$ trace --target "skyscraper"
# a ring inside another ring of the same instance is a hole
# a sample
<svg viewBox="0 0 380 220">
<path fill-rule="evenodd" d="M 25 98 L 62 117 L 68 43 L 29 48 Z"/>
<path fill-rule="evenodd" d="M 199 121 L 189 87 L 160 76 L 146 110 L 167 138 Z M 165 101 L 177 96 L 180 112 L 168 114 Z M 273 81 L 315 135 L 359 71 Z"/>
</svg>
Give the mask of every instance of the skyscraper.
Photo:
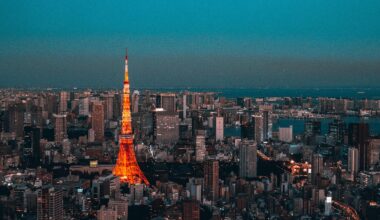
<svg viewBox="0 0 380 220">
<path fill-rule="evenodd" d="M 271 115 L 269 111 L 266 110 L 262 112 L 263 122 L 263 140 L 269 140 L 267 139 L 272 138 L 272 124 Z"/>
<path fill-rule="evenodd" d="M 183 104 L 182 102 L 183 108 L 183 120 L 185 120 L 187 116 L 187 95 L 185 94 L 183 94 Z"/>
<path fill-rule="evenodd" d="M 254 138 L 256 142 L 256 143 L 260 144 L 263 140 L 263 117 L 260 115 L 254 115 L 252 119 L 252 122 L 253 120 L 255 126 L 254 127 Z"/>
<path fill-rule="evenodd" d="M 243 140 L 240 144 L 239 153 L 239 171 L 240 177 L 245 178 L 252 178 L 257 176 L 257 146 L 256 142 L 247 140 Z"/>
<path fill-rule="evenodd" d="M 166 112 L 164 109 L 160 108 L 159 109 L 155 109 L 152 113 L 153 121 L 154 142 L 157 144 L 162 145 L 167 145 L 174 144 L 178 141 L 179 137 L 179 118 L 178 114 L 171 112 Z"/>
<path fill-rule="evenodd" d="M 326 195 L 325 204 L 325 208 L 324 215 L 326 216 L 330 216 L 332 211 L 332 194 L 329 190 L 327 197 Z"/>
<path fill-rule="evenodd" d="M 128 201 L 120 200 L 110 200 L 108 204 L 108 207 L 114 210 L 116 210 L 118 219 L 128 219 Z M 109 220 L 108 217 L 107 220 Z"/>
<path fill-rule="evenodd" d="M 97 220 L 117 220 L 118 218 L 117 214 L 117 210 L 113 208 L 109 207 L 102 206 L 98 211 L 97 209 Z"/>
<path fill-rule="evenodd" d="M 59 113 L 62 113 L 67 112 L 67 105 L 69 98 L 69 93 L 66 91 L 62 91 L 60 92 L 59 107 Z"/>
<path fill-rule="evenodd" d="M 348 150 L 348 170 L 350 174 L 354 177 L 356 176 L 359 170 L 359 152 L 357 148 L 351 147 Z"/>
<path fill-rule="evenodd" d="M 183 203 L 183 220 L 199 220 L 200 218 L 200 206 L 198 201 L 194 200 L 184 200 Z"/>
<path fill-rule="evenodd" d="M 341 144 L 344 142 L 345 126 L 345 125 L 344 121 L 340 120 L 334 120 L 333 122 L 329 123 L 329 134 L 334 140 L 336 144 Z"/>
<path fill-rule="evenodd" d="M 176 112 L 176 95 L 173 93 L 161 93 L 157 96 L 156 101 L 156 107 L 158 108 L 162 108 L 167 112 L 172 112 L 170 113 Z"/>
<path fill-rule="evenodd" d="M 103 101 L 104 110 L 103 108 L 104 115 L 104 119 L 108 120 L 112 120 L 113 118 L 113 103 L 114 95 L 112 94 L 102 94 L 101 98 Z"/>
<path fill-rule="evenodd" d="M 323 166 L 324 168 L 323 161 L 323 156 L 320 154 L 313 154 L 312 157 L 312 174 L 311 172 L 312 178 L 312 183 L 316 185 L 317 185 L 318 181 L 319 178 L 323 171 Z"/>
<path fill-rule="evenodd" d="M 203 130 L 198 130 L 197 133 L 195 140 L 195 148 L 196 160 L 197 162 L 201 162 L 205 159 L 206 153 L 205 135 L 205 131 Z"/>
<path fill-rule="evenodd" d="M 60 220 L 64 218 L 63 201 L 63 192 L 51 186 L 47 185 L 48 186 L 44 186 L 38 191 L 37 206 L 37 219 L 40 220 L 49 220 L 53 219 L 56 220 Z"/>
<path fill-rule="evenodd" d="M 56 113 L 58 113 L 59 107 L 58 102 L 58 98 L 56 94 L 48 94 L 47 97 L 46 109 L 48 112 L 49 113 L 48 118 L 51 119 L 53 118 L 53 114 Z"/>
<path fill-rule="evenodd" d="M 280 127 L 279 130 L 279 140 L 284 142 L 291 143 L 293 140 L 293 127 L 292 125 L 288 127 Z"/>
<path fill-rule="evenodd" d="M 84 97 L 79 100 L 79 115 L 81 115 L 88 116 L 89 114 L 89 99 L 88 97 Z"/>
<path fill-rule="evenodd" d="M 253 140 L 255 139 L 254 134 L 255 129 L 254 124 L 254 122 L 250 121 L 248 121 L 241 124 L 241 138 L 244 139 Z"/>
<path fill-rule="evenodd" d="M 136 113 L 139 112 L 139 103 L 140 95 L 139 91 L 135 90 L 132 95 L 132 105 L 131 107 L 132 113 Z"/>
<path fill-rule="evenodd" d="M 24 118 L 25 106 L 22 104 L 15 104 L 11 106 L 10 106 L 8 110 L 8 117 L 9 123 L 8 121 L 9 128 L 9 132 L 11 132 L 15 133 L 16 137 L 22 137 L 24 134 Z"/>
<path fill-rule="evenodd" d="M 55 120 L 54 135 L 55 139 L 54 139 L 56 143 L 61 144 L 64 138 L 66 138 L 67 134 L 67 125 L 66 114 L 55 114 L 53 115 Z"/>
<path fill-rule="evenodd" d="M 368 155 L 367 166 L 369 169 L 375 166 L 380 163 L 380 139 L 370 139 L 368 142 Z"/>
<path fill-rule="evenodd" d="M 102 103 L 100 102 L 94 102 L 93 104 L 91 118 L 92 122 L 92 128 L 94 131 L 95 137 L 95 141 L 102 142 L 103 142 L 104 138 L 104 107 Z"/>
<path fill-rule="evenodd" d="M 40 163 L 41 154 L 40 149 L 41 130 L 42 129 L 37 127 L 31 126 L 33 127 L 28 126 L 26 128 L 25 126 L 24 147 L 24 156 L 25 154 L 25 150 L 26 150 L 31 152 L 30 157 L 28 162 L 29 164 L 28 165 L 33 167 L 37 167 Z"/>
<path fill-rule="evenodd" d="M 304 127 L 304 137 L 306 144 L 311 144 L 315 143 L 316 139 L 315 141 L 316 136 L 321 134 L 321 121 L 313 120 L 309 120 L 305 122 Z"/>
<path fill-rule="evenodd" d="M 220 116 L 216 116 L 218 117 L 215 117 L 215 137 L 216 141 L 223 141 L 224 137 L 224 118 Z"/>
<path fill-rule="evenodd" d="M 216 160 L 209 160 L 205 162 L 204 167 L 204 178 L 205 194 L 208 199 L 212 201 L 216 201 L 218 199 L 219 193 L 219 162 Z"/>
<path fill-rule="evenodd" d="M 141 183 L 150 184 L 141 170 L 137 162 L 134 150 L 134 140 L 132 131 L 131 114 L 130 107 L 131 109 L 130 100 L 130 90 L 129 86 L 128 65 L 128 58 L 126 54 L 125 61 L 125 75 L 123 93 L 123 100 L 122 123 L 121 130 L 119 138 L 119 143 L 120 145 L 117 162 L 113 170 L 113 174 L 120 177 L 120 182 L 126 182 L 130 184 L 136 184 Z"/>
<path fill-rule="evenodd" d="M 366 123 L 351 123 L 349 124 L 348 133 L 348 142 L 350 146 L 353 146 L 359 149 L 359 170 L 365 170 L 369 168 L 367 166 L 368 162 L 368 141 L 367 143 L 369 136 L 369 125 Z"/>
</svg>

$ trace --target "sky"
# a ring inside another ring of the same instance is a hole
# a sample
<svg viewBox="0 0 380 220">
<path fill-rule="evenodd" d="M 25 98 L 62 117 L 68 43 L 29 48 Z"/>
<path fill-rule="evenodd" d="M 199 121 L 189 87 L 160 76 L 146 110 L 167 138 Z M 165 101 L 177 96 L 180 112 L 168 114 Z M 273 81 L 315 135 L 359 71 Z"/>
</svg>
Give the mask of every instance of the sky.
<svg viewBox="0 0 380 220">
<path fill-rule="evenodd" d="M 131 86 L 137 88 L 268 88 L 380 87 L 380 0 L 253 0 L 249 1 L 225 0 L 192 0 L 100 1 L 68 0 L 62 1 L 32 0 L 0 0 L 0 87 L 76 87 L 117 88 L 122 87 L 125 48 L 128 48 L 129 68 Z"/>
</svg>

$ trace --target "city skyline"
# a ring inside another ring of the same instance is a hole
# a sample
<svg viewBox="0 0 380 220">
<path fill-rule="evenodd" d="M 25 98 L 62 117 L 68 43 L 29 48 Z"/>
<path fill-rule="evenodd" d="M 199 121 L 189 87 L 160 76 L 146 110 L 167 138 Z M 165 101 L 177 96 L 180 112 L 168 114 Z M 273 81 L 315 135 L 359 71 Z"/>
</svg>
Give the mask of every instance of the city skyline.
<svg viewBox="0 0 380 220">
<path fill-rule="evenodd" d="M 24 1 L 1 2 L 0 13 L 0 219 L 28 220 L 69 219 L 92 220 L 133 220 L 137 219 L 208 220 L 300 219 L 306 220 L 344 219 L 361 220 L 380 219 L 380 48 L 380 2 L 349 0 L 324 1 L 260 0 L 235 2 L 231 0 L 181 1 L 170 0 L 135 2 L 129 0 L 101 1 L 68 0 L 63 2 L 44 0 Z"/>
<path fill-rule="evenodd" d="M 0 53 L 0 87 L 69 87 L 120 88 L 121 75 L 125 47 L 128 47 L 132 58 L 130 61 L 131 81 L 136 88 L 184 88 L 188 87 L 203 88 L 284 88 L 349 87 L 378 87 L 380 50 L 380 26 L 376 21 L 380 19 L 380 4 L 375 1 L 294 2 L 256 1 L 249 3 L 235 3 L 226 0 L 215 2 L 179 2 L 166 1 L 148 4 L 125 1 L 106 3 L 94 2 L 90 5 L 83 2 L 70 1 L 60 4 L 44 1 L 2 3 L 0 24 L 0 45 L 2 49 Z"/>
</svg>

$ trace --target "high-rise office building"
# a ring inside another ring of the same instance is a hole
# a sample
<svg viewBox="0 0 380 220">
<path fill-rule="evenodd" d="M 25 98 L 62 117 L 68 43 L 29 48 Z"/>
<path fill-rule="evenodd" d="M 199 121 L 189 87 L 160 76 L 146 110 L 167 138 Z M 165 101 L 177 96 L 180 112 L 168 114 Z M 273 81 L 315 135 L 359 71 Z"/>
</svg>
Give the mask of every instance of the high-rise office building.
<svg viewBox="0 0 380 220">
<path fill-rule="evenodd" d="M 139 112 L 139 105 L 140 95 L 139 91 L 135 90 L 132 95 L 131 111 L 132 113 L 136 113 Z"/>
<path fill-rule="evenodd" d="M 58 98 L 56 94 L 48 94 L 47 96 L 47 100 L 45 108 L 49 115 L 48 116 L 49 119 L 52 119 L 54 113 L 58 113 L 59 107 L 58 102 Z"/>
<path fill-rule="evenodd" d="M 30 125 L 40 127 L 44 126 L 43 125 L 43 120 L 42 111 L 42 107 L 34 105 L 32 105 L 30 109 L 31 120 Z"/>
<path fill-rule="evenodd" d="M 67 112 L 67 106 L 69 99 L 69 93 L 66 91 L 62 91 L 60 92 L 59 101 L 59 110 L 58 108 L 59 113 L 63 113 Z"/>
<path fill-rule="evenodd" d="M 115 94 L 113 105 L 113 114 L 115 119 L 119 119 L 121 117 L 122 113 L 122 94 L 116 93 L 118 94 Z"/>
<path fill-rule="evenodd" d="M 37 214 L 37 192 L 33 191 L 27 191 L 25 194 L 26 210 L 29 214 L 30 213 L 34 215 Z"/>
<path fill-rule="evenodd" d="M 348 144 L 359 149 L 359 170 L 364 170 L 368 169 L 367 164 L 368 166 L 368 149 L 369 129 L 369 125 L 366 123 L 350 123 L 348 127 Z"/>
<path fill-rule="evenodd" d="M 369 139 L 368 144 L 368 158 L 367 167 L 369 168 L 373 168 L 379 164 L 380 162 L 380 139 Z"/>
<path fill-rule="evenodd" d="M 288 127 L 280 127 L 279 130 L 279 140 L 283 142 L 291 143 L 293 140 L 293 127 L 292 125 Z"/>
<path fill-rule="evenodd" d="M 256 142 L 256 143 L 260 144 L 263 140 L 263 117 L 260 115 L 253 115 L 252 117 L 252 121 L 254 124 L 254 138 Z"/>
<path fill-rule="evenodd" d="M 144 185 L 142 184 L 135 184 L 131 186 L 130 191 L 130 200 L 135 204 L 142 204 L 143 200 Z"/>
<path fill-rule="evenodd" d="M 332 193 L 329 191 L 327 196 L 326 196 L 324 208 L 325 208 L 324 215 L 326 216 L 330 216 L 332 211 Z"/>
<path fill-rule="evenodd" d="M 270 111 L 266 110 L 264 110 L 263 112 L 262 110 L 263 124 L 263 140 L 267 140 L 271 138 L 272 138 L 272 122 L 271 115 Z"/>
<path fill-rule="evenodd" d="M 348 150 L 348 172 L 354 177 L 356 176 L 359 170 L 359 150 L 357 148 L 351 147 Z"/>
<path fill-rule="evenodd" d="M 55 123 L 54 132 L 54 139 L 56 143 L 61 144 L 64 138 L 65 139 L 67 136 L 67 118 L 66 114 L 54 114 Z"/>
<path fill-rule="evenodd" d="M 120 200 L 113 200 L 113 199 L 108 202 L 108 207 L 112 209 L 113 210 L 115 210 L 117 214 L 117 218 L 120 219 L 124 220 L 128 219 L 128 201 Z"/>
<path fill-rule="evenodd" d="M 320 154 L 313 154 L 312 157 L 312 168 L 311 173 L 312 183 L 316 185 L 318 184 L 318 181 L 320 177 L 322 174 L 324 167 L 323 160 L 323 156 Z"/>
<path fill-rule="evenodd" d="M 33 159 L 34 157 L 34 166 L 37 167 L 41 164 L 41 153 L 40 146 L 41 132 L 41 128 L 35 127 L 33 127 L 32 130 L 31 135 L 32 139 Z"/>
<path fill-rule="evenodd" d="M 117 212 L 114 208 L 102 206 L 98 211 L 97 209 L 97 220 L 117 220 L 118 218 Z"/>
<path fill-rule="evenodd" d="M 306 144 L 314 144 L 316 140 L 316 136 L 321 135 L 321 121 L 315 120 L 309 120 L 305 122 L 304 127 L 304 137 Z"/>
<path fill-rule="evenodd" d="M 28 163 L 28 166 L 32 167 L 36 167 L 40 165 L 41 161 L 40 141 L 41 137 L 41 128 L 36 127 L 32 126 L 33 127 L 28 126 L 23 130 L 25 131 L 24 142 L 24 151 L 26 150 L 31 152 Z"/>
<path fill-rule="evenodd" d="M 113 111 L 114 95 L 112 94 L 102 94 L 101 98 L 103 102 L 104 110 L 103 108 L 104 115 L 104 119 L 107 120 L 112 120 L 114 116 L 113 115 Z"/>
<path fill-rule="evenodd" d="M 24 133 L 24 119 L 25 107 L 24 105 L 20 103 L 21 104 L 15 104 L 9 107 L 7 114 L 8 119 L 9 123 L 8 121 L 9 132 L 13 133 L 17 136 L 15 137 L 23 137 Z"/>
<path fill-rule="evenodd" d="M 84 97 L 79 100 L 79 115 L 88 116 L 89 114 L 89 99 L 88 97 Z"/>
<path fill-rule="evenodd" d="M 257 176 L 257 146 L 256 142 L 247 140 L 243 140 L 240 144 L 239 151 L 239 171 L 240 177 L 245 178 L 253 178 Z"/>
<path fill-rule="evenodd" d="M 209 160 L 205 162 L 204 167 L 204 187 L 206 198 L 210 200 L 211 201 L 215 201 L 218 199 L 219 195 L 219 162 L 216 160 Z"/>
<path fill-rule="evenodd" d="M 255 140 L 254 139 L 256 138 L 254 137 L 255 131 L 255 124 L 249 120 L 241 124 L 241 139 Z"/>
<path fill-rule="evenodd" d="M 26 196 L 25 196 L 28 191 L 30 191 L 26 185 L 16 185 L 14 189 L 14 200 L 16 212 L 23 213 L 26 209 Z"/>
<path fill-rule="evenodd" d="M 224 139 L 224 118 L 220 116 L 216 116 L 218 117 L 215 117 L 215 137 L 216 141 L 223 141 Z"/>
<path fill-rule="evenodd" d="M 92 128 L 94 131 L 95 137 L 95 141 L 99 142 L 103 142 L 104 138 L 104 107 L 102 103 L 103 102 L 94 102 L 93 104 L 91 116 L 91 120 Z"/>
<path fill-rule="evenodd" d="M 252 98 L 242 97 L 238 97 L 237 100 L 237 105 L 241 107 L 243 107 L 249 109 L 252 107 Z"/>
<path fill-rule="evenodd" d="M 187 117 L 187 95 L 185 94 L 183 94 L 183 100 L 182 104 L 183 110 L 183 119 L 184 121 Z"/>
<path fill-rule="evenodd" d="M 63 200 L 63 194 L 62 190 L 57 189 L 51 186 L 47 185 L 48 186 L 44 186 L 38 191 L 37 206 L 37 219 L 40 220 L 60 220 L 64 219 Z"/>
<path fill-rule="evenodd" d="M 166 112 L 170 112 L 172 113 L 176 112 L 176 95 L 173 93 L 159 93 L 161 94 L 157 95 L 156 102 L 156 107 L 159 108 L 163 108 Z"/>
<path fill-rule="evenodd" d="M 200 112 L 198 111 L 193 111 L 191 112 L 192 126 L 191 124 L 192 132 L 192 136 L 195 137 L 196 135 L 197 130 L 201 130 L 205 129 L 205 126 L 203 124 L 203 118 L 204 118 Z"/>
<path fill-rule="evenodd" d="M 334 121 L 329 123 L 329 132 L 328 130 L 329 136 L 331 136 L 332 137 L 336 145 L 337 144 L 343 144 L 344 142 L 345 129 L 345 125 L 344 121 L 340 120 L 334 120 Z"/>
<path fill-rule="evenodd" d="M 167 112 L 163 109 L 156 109 L 152 112 L 153 116 L 153 138 L 155 143 L 161 145 L 168 145 L 177 143 L 179 139 L 179 118 L 178 114 L 170 112 Z"/>
<path fill-rule="evenodd" d="M 205 134 L 205 131 L 203 130 L 198 130 L 195 140 L 195 150 L 196 160 L 197 162 L 201 162 L 204 161 L 206 154 Z"/>
<path fill-rule="evenodd" d="M 183 220 L 200 220 L 200 205 L 198 201 L 194 200 L 184 200 L 183 203 Z"/>
<path fill-rule="evenodd" d="M 189 198 L 193 200 L 196 200 L 200 202 L 202 201 L 202 187 L 203 179 L 199 178 L 190 178 L 188 183 L 187 183 L 186 187 L 189 192 Z"/>
</svg>

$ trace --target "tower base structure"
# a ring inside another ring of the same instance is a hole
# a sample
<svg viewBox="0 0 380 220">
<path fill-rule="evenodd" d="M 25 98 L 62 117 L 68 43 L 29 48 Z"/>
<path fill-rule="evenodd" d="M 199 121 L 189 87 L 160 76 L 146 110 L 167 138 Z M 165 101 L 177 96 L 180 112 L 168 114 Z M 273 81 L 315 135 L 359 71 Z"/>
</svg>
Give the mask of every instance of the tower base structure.
<svg viewBox="0 0 380 220">
<path fill-rule="evenodd" d="M 143 183 L 147 185 L 149 185 L 149 183 L 139 166 L 136 159 L 135 154 L 133 147 L 133 139 L 129 138 L 121 137 L 120 140 L 120 145 L 117 162 L 113 170 L 113 174 L 120 177 L 120 181 L 124 183 L 135 184 L 139 184 Z"/>
</svg>

